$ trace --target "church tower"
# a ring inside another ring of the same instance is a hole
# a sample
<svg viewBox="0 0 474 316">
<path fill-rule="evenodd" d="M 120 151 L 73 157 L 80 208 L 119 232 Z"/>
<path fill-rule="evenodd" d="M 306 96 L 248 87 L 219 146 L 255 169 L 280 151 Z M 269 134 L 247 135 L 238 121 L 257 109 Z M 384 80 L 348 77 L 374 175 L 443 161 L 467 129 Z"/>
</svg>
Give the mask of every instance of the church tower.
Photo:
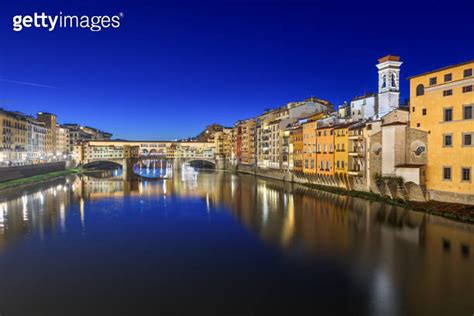
<svg viewBox="0 0 474 316">
<path fill-rule="evenodd" d="M 388 55 L 379 59 L 377 64 L 379 81 L 378 90 L 378 117 L 382 117 L 393 110 L 399 107 L 400 95 L 399 85 L 400 75 L 400 67 L 402 63 L 399 56 Z"/>
</svg>

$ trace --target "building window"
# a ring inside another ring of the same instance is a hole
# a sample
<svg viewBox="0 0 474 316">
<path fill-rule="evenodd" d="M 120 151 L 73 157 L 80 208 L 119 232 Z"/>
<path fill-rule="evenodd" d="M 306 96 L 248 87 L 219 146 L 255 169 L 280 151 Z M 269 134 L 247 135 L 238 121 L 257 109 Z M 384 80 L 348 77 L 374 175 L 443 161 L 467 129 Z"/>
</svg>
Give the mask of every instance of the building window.
<svg viewBox="0 0 474 316">
<path fill-rule="evenodd" d="M 427 112 L 427 109 L 425 108 L 423 109 L 422 110 L 422 115 L 425 116 L 426 116 Z"/>
<path fill-rule="evenodd" d="M 436 85 L 437 83 L 437 77 L 433 77 L 429 79 L 429 84 L 432 85 Z"/>
<path fill-rule="evenodd" d="M 315 165 L 315 164 L 314 160 L 311 160 L 311 169 L 314 169 Z"/>
<path fill-rule="evenodd" d="M 452 147 L 453 145 L 452 138 L 452 134 L 443 134 L 443 147 Z"/>
<path fill-rule="evenodd" d="M 417 123 L 417 127 L 421 127 L 421 124 L 419 123 Z"/>
<path fill-rule="evenodd" d="M 446 181 L 451 181 L 451 167 L 443 167 L 443 180 Z"/>
<path fill-rule="evenodd" d="M 305 168 L 308 168 L 308 161 L 306 158 L 305 163 Z"/>
<path fill-rule="evenodd" d="M 424 95 L 424 86 L 423 84 L 419 84 L 416 88 L 416 96 L 420 96 Z"/>
<path fill-rule="evenodd" d="M 461 176 L 462 182 L 470 182 L 471 180 L 471 168 L 467 167 L 462 167 L 461 170 Z"/>
<path fill-rule="evenodd" d="M 444 77 L 444 82 L 447 82 L 452 81 L 452 75 L 450 72 L 449 74 L 445 74 Z"/>
<path fill-rule="evenodd" d="M 465 69 L 464 72 L 464 78 L 471 77 L 473 73 L 473 69 L 471 68 L 469 69 Z"/>
<path fill-rule="evenodd" d="M 346 162 L 342 161 L 341 162 L 342 169 L 346 168 L 345 167 L 345 163 Z"/>
<path fill-rule="evenodd" d="M 452 89 L 448 89 L 450 90 L 445 90 L 443 91 L 443 95 L 444 97 L 449 96 L 451 96 L 453 93 Z"/>
<path fill-rule="evenodd" d="M 462 145 L 466 147 L 469 147 L 473 146 L 473 141 L 472 143 L 473 135 L 474 133 L 463 133 L 462 136 Z"/>
<path fill-rule="evenodd" d="M 443 118 L 445 122 L 452 121 L 453 119 L 453 109 L 451 108 L 445 108 L 444 111 L 444 116 Z"/>
<path fill-rule="evenodd" d="M 415 107 L 412 107 L 412 112 L 415 112 Z"/>
<path fill-rule="evenodd" d="M 473 118 L 472 114 L 473 115 L 472 111 L 473 107 L 472 105 L 467 105 L 463 107 L 463 119 L 466 120 L 471 119 Z"/>
<path fill-rule="evenodd" d="M 473 91 L 473 86 L 471 85 L 467 86 L 462 87 L 462 92 L 464 93 L 468 93 Z"/>
</svg>

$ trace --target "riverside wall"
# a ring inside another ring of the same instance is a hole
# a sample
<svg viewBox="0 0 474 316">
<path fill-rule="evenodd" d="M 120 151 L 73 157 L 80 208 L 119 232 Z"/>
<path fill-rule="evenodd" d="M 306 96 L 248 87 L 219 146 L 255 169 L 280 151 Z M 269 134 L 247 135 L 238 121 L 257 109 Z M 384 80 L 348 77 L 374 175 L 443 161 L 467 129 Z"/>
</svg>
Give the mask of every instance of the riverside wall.
<svg viewBox="0 0 474 316">
<path fill-rule="evenodd" d="M 413 183 L 406 183 L 402 188 L 395 186 L 389 182 L 380 184 L 386 188 L 382 191 L 373 191 L 368 188 L 363 191 L 358 190 L 359 187 L 352 184 L 347 177 L 331 176 L 333 177 L 313 175 L 307 175 L 300 173 L 296 173 L 274 169 L 264 169 L 248 165 L 239 165 L 232 170 L 234 170 L 239 173 L 248 174 L 272 179 L 301 184 L 306 184 L 315 185 L 323 187 L 340 189 L 348 191 L 358 191 L 369 194 L 376 194 L 381 197 L 388 198 L 395 200 L 425 202 L 431 199 L 436 200 L 435 196 L 429 194 L 419 186 L 414 187 Z M 459 199 L 457 200 L 452 200 L 449 202 L 466 204 L 466 199 Z"/>
<path fill-rule="evenodd" d="M 0 182 L 4 182 L 17 179 L 35 176 L 57 171 L 62 171 L 66 169 L 66 162 L 62 161 L 63 162 L 57 162 L 44 164 L 30 165 L 23 166 L 5 167 L 0 168 Z"/>
</svg>

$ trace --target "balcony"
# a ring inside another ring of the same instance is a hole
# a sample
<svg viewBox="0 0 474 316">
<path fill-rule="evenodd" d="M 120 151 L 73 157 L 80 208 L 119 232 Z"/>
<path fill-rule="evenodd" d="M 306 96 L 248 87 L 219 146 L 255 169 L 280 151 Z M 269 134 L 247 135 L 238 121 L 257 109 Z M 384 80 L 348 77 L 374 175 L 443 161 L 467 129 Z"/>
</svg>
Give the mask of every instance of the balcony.
<svg viewBox="0 0 474 316">
<path fill-rule="evenodd" d="M 359 141 L 365 140 L 364 139 L 363 135 L 351 135 L 347 138 L 350 140 Z"/>
<path fill-rule="evenodd" d="M 362 172 L 363 171 L 357 170 L 349 170 L 348 172 L 349 176 L 354 176 L 361 177 L 363 175 Z"/>
<path fill-rule="evenodd" d="M 364 157 L 364 153 L 360 151 L 350 151 L 349 150 L 348 155 L 352 157 L 357 157 L 355 158 L 360 157 L 358 158 Z"/>
</svg>

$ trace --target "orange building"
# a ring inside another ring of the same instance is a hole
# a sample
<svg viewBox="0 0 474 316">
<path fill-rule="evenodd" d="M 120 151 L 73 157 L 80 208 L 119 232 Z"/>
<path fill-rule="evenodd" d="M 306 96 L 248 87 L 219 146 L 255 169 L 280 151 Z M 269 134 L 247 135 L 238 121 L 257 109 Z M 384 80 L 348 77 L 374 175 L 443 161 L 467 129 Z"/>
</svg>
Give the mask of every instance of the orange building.
<svg viewBox="0 0 474 316">
<path fill-rule="evenodd" d="M 292 166 L 290 169 L 297 172 L 303 172 L 303 146 L 304 148 L 303 139 L 303 128 L 300 124 L 291 129 L 290 134 L 290 148 L 291 146 L 290 154 L 290 166 Z"/>
<path fill-rule="evenodd" d="M 307 174 L 316 174 L 316 163 L 317 159 L 316 148 L 316 133 L 317 121 L 313 120 L 309 120 L 302 124 L 303 140 L 303 172 Z"/>
<path fill-rule="evenodd" d="M 317 171 L 318 175 L 330 176 L 334 176 L 334 127 L 325 125 L 321 121 L 317 130 L 317 147 L 318 151 L 317 160 Z"/>
</svg>

